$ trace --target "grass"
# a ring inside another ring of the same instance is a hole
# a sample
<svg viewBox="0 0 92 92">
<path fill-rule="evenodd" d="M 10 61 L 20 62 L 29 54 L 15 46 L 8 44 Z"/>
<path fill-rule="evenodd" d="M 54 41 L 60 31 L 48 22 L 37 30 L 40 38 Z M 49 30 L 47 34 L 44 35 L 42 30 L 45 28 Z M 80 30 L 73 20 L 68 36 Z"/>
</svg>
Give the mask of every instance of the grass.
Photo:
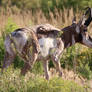
<svg viewBox="0 0 92 92">
<path fill-rule="evenodd" d="M 19 69 L 13 70 L 13 67 L 12 69 L 11 67 L 6 70 L 8 71 L 3 73 L 5 74 L 0 75 L 0 92 L 89 92 L 85 90 L 89 88 L 85 87 L 79 85 L 72 81 L 66 80 L 61 79 L 63 78 L 54 77 L 48 81 L 44 79 L 44 78 L 39 75 L 35 75 L 31 73 L 32 74 L 28 73 L 25 77 L 20 75 L 20 73 Z"/>
</svg>

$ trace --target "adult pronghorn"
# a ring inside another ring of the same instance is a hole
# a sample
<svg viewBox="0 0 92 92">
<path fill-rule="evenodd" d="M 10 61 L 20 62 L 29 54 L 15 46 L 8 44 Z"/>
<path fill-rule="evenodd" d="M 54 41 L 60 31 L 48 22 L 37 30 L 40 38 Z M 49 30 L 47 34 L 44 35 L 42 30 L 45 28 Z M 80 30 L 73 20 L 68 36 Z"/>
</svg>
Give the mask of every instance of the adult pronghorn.
<svg viewBox="0 0 92 92">
<path fill-rule="evenodd" d="M 68 47 L 74 45 L 76 43 L 80 43 L 89 47 L 92 47 L 92 40 L 90 36 L 89 36 L 87 31 L 87 27 L 88 26 L 84 25 L 88 19 L 85 22 L 84 19 L 85 15 L 83 15 L 81 19 L 80 19 L 78 23 L 76 23 L 75 19 L 74 19 L 72 24 L 69 26 L 62 29 L 63 33 L 58 38 L 57 35 L 59 34 L 60 30 L 56 28 L 49 24 L 42 25 L 38 25 L 32 28 L 21 28 L 16 30 L 6 37 L 5 43 L 5 47 L 6 51 L 4 61 L 3 69 L 10 65 L 11 64 L 13 60 L 16 55 L 16 52 L 13 50 L 12 43 L 19 55 L 25 62 L 25 64 L 21 71 L 22 74 L 24 74 L 32 67 L 36 60 L 41 60 L 43 62 L 44 72 L 45 70 L 45 75 L 46 79 L 49 79 L 48 68 L 48 60 L 51 59 L 55 65 L 57 70 L 59 71 L 59 75 L 62 76 L 61 68 L 60 63 L 60 55 L 61 55 L 63 50 Z M 31 45 L 33 48 L 33 52 L 31 55 L 30 52 L 31 52 L 30 49 Z M 39 46 L 40 44 L 40 48 L 39 50 Z"/>
</svg>

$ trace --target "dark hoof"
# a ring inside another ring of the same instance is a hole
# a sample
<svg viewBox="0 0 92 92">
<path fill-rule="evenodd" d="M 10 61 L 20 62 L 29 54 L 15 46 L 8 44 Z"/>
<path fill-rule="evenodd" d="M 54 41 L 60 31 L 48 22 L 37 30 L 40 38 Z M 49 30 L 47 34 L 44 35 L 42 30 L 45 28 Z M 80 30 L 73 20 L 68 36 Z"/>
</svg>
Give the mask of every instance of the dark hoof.
<svg viewBox="0 0 92 92">
<path fill-rule="evenodd" d="M 62 77 L 62 72 L 61 73 L 60 71 L 59 76 Z"/>
</svg>

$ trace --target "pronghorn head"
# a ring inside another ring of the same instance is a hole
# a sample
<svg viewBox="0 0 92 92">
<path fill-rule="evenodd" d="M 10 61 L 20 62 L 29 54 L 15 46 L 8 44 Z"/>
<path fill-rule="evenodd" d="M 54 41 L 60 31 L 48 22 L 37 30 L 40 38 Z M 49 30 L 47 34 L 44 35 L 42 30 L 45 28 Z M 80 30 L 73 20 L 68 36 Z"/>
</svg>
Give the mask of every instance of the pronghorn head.
<svg viewBox="0 0 92 92">
<path fill-rule="evenodd" d="M 85 15 L 83 15 L 79 21 L 80 22 L 76 23 L 76 18 L 73 19 L 72 23 L 73 24 L 69 26 L 62 29 L 63 33 L 63 35 L 61 37 L 64 42 L 65 48 L 70 46 L 76 43 L 80 43 L 89 47 L 92 47 L 92 40 L 88 33 L 87 29 L 87 25 L 86 27 L 85 22 L 87 19 L 85 21 Z"/>
</svg>

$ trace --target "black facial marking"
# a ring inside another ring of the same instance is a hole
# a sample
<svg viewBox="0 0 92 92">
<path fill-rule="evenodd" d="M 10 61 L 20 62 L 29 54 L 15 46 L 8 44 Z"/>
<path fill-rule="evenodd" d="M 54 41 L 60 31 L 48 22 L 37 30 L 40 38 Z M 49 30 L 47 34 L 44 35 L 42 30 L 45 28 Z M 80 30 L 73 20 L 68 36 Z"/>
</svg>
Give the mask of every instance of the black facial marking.
<svg viewBox="0 0 92 92">
<path fill-rule="evenodd" d="M 83 38 L 81 33 L 80 33 L 78 38 L 78 42 L 82 41 Z"/>
<path fill-rule="evenodd" d="M 16 32 L 20 31 L 24 31 L 26 29 L 24 28 L 20 28 L 15 30 Z"/>
<path fill-rule="evenodd" d="M 84 32 L 87 32 L 87 29 L 84 29 Z"/>
</svg>

